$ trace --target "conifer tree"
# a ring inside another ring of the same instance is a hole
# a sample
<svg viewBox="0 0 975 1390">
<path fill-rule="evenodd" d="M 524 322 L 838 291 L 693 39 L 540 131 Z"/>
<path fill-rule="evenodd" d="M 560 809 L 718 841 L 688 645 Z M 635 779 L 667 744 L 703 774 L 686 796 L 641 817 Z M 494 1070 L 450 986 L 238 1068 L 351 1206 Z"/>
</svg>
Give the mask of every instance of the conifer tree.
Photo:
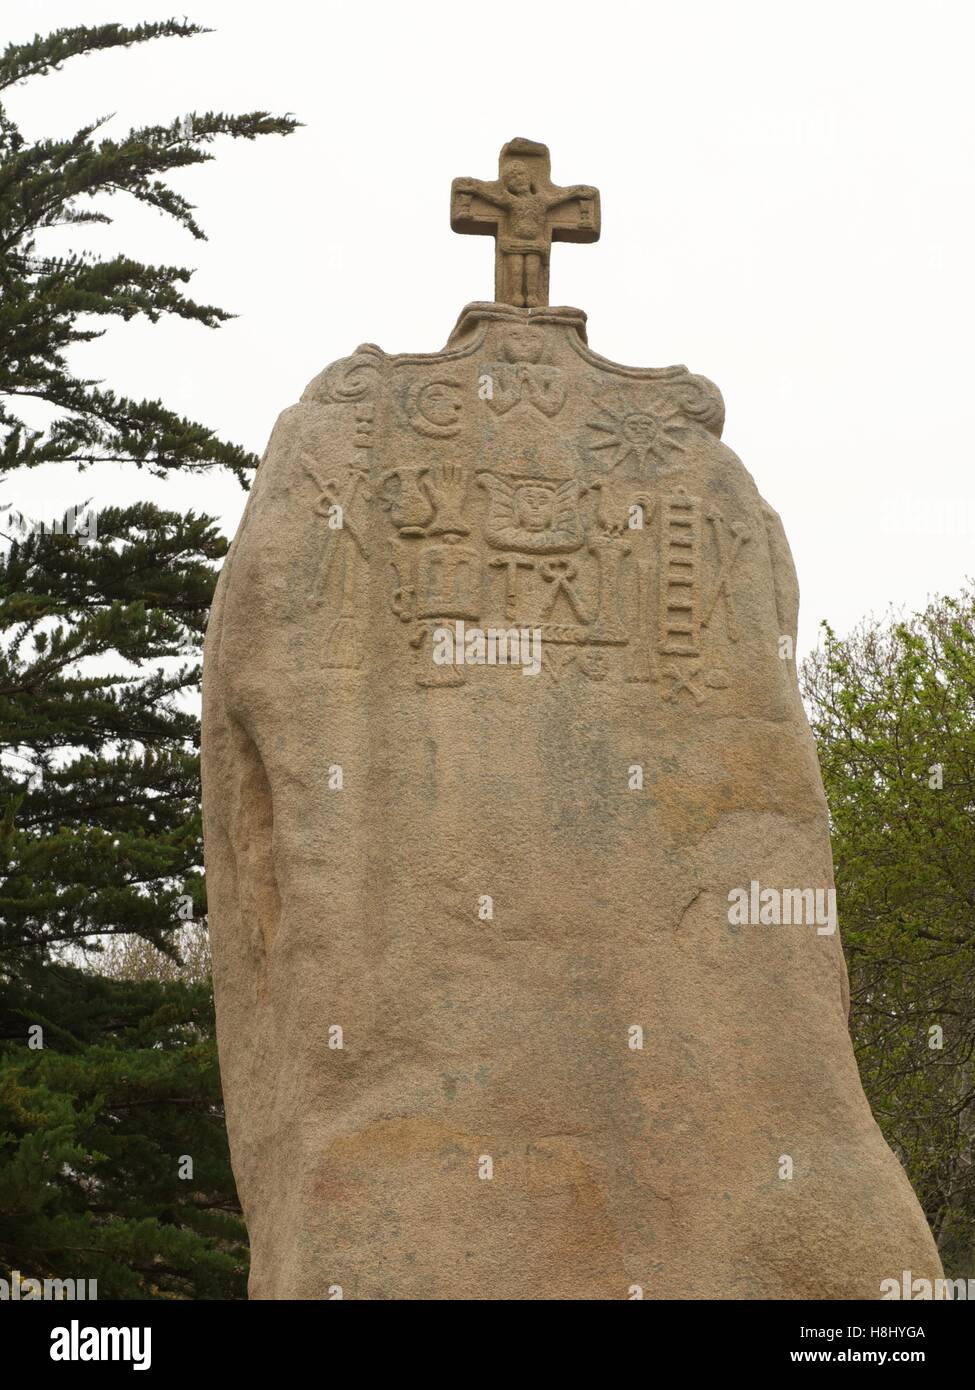
<svg viewBox="0 0 975 1390">
<path fill-rule="evenodd" d="M 227 545 L 210 516 L 140 504 L 90 513 L 76 474 L 104 462 L 129 463 L 161 477 L 227 468 L 245 485 L 257 461 L 253 454 L 155 400 L 132 400 L 79 373 L 85 345 L 117 320 L 174 316 L 214 329 L 230 315 L 187 296 L 188 268 L 147 264 L 122 252 L 104 259 L 53 243 L 110 219 L 111 199 L 130 195 L 202 239 L 192 205 L 166 181 L 172 172 L 209 160 L 218 136 L 248 139 L 295 130 L 291 116 L 205 112 L 109 138 L 98 119 L 67 138 L 27 138 L 8 111 L 8 89 L 89 53 L 204 32 L 197 24 L 169 22 L 69 28 L 7 48 L 0 61 L 0 473 L 59 464 L 51 514 L 39 519 L 8 513 L 0 565 L 0 1015 L 0 1274 L 98 1279 L 100 1297 L 240 1297 L 245 1286 L 246 1248 L 228 1159 L 214 1042 L 211 992 L 199 979 L 123 978 L 98 973 L 99 945 L 133 937 L 174 958 L 186 920 L 205 922 L 198 768 L 199 654 L 215 573 Z M 29 425 L 38 402 L 51 416 L 46 428 Z"/>
</svg>

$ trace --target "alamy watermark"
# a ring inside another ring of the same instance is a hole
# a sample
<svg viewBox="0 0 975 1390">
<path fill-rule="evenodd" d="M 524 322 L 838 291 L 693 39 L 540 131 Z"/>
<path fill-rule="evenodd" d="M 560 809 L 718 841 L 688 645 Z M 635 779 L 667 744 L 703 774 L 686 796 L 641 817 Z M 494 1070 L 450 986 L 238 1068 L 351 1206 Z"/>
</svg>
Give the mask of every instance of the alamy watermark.
<svg viewBox="0 0 975 1390">
<path fill-rule="evenodd" d="M 432 634 L 432 653 L 434 663 L 439 666 L 456 665 L 521 665 L 523 675 L 539 675 L 542 662 L 542 632 L 540 628 L 467 628 L 463 620 L 458 620 L 453 627 L 437 627 Z"/>
<path fill-rule="evenodd" d="M 89 506 L 79 507 L 71 506 L 61 515 L 48 519 L 27 517 L 21 512 L 11 507 L 0 508 L 0 532 L 10 541 L 22 541 L 29 536 L 73 535 L 89 543 L 95 543 L 98 535 L 98 512 Z"/>
<path fill-rule="evenodd" d="M 50 1358 L 54 1361 L 95 1362 L 131 1362 L 134 1371 L 148 1370 L 151 1366 L 151 1327 L 83 1326 L 75 1319 L 66 1326 L 54 1327 L 51 1332 Z"/>
<path fill-rule="evenodd" d="M 39 1300 L 56 1301 L 97 1301 L 97 1279 L 53 1278 L 38 1279 L 24 1276 L 17 1270 L 12 1270 L 9 1279 L 0 1276 L 0 1301 L 35 1301 Z"/>
<path fill-rule="evenodd" d="M 880 1298 L 885 1301 L 896 1300 L 919 1301 L 964 1301 L 975 1300 L 975 1279 L 959 1279 L 913 1277 L 911 1270 L 903 1270 L 900 1279 L 892 1277 L 882 1280 L 880 1286 Z"/>
<path fill-rule="evenodd" d="M 816 925 L 818 935 L 832 935 L 837 929 L 836 889 L 810 888 L 761 888 L 758 881 L 752 880 L 748 889 L 735 888 L 728 893 L 728 922 L 732 925 Z"/>
</svg>

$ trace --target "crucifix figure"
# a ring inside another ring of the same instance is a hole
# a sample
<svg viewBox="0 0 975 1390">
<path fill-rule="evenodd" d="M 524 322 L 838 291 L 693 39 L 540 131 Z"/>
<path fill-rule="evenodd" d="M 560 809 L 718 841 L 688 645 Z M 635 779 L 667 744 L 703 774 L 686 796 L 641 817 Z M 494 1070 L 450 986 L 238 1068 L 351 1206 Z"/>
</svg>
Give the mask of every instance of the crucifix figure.
<svg viewBox="0 0 975 1390">
<path fill-rule="evenodd" d="M 549 147 L 518 137 L 501 148 L 498 180 L 490 182 L 467 178 L 454 179 L 451 192 L 451 227 L 459 233 L 492 235 L 496 238 L 495 301 L 530 308 L 548 304 L 550 248 L 553 240 L 588 243 L 598 240 L 600 228 L 599 190 L 586 184 L 560 188 L 551 183 Z"/>
</svg>

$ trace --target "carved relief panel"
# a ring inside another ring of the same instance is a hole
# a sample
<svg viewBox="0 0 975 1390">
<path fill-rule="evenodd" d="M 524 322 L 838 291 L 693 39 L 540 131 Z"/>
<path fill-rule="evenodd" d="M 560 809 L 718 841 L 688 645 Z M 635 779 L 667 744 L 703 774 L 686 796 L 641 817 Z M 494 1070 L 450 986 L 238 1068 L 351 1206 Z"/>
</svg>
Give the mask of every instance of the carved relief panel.
<svg viewBox="0 0 975 1390">
<path fill-rule="evenodd" d="M 445 623 L 530 631 L 541 636 L 546 686 L 577 678 L 625 688 L 642 687 L 663 706 L 698 706 L 731 686 L 741 628 L 738 588 L 747 567 L 755 520 L 735 497 L 717 487 L 713 440 L 721 428 L 721 402 L 713 386 L 679 368 L 650 372 L 615 367 L 588 353 L 576 322 L 544 327 L 495 306 L 478 306 L 485 318 L 458 348 L 430 358 L 387 358 L 368 346 L 329 370 L 312 386 L 354 422 L 346 469 L 323 473 L 312 457 L 302 463 L 315 488 L 308 501 L 322 521 L 322 558 L 310 602 L 323 610 L 324 663 L 331 669 L 360 669 L 364 660 L 367 596 L 379 592 L 418 687 L 463 685 L 466 673 L 433 669 L 431 635 Z M 338 508 L 340 529 L 327 529 Z"/>
</svg>

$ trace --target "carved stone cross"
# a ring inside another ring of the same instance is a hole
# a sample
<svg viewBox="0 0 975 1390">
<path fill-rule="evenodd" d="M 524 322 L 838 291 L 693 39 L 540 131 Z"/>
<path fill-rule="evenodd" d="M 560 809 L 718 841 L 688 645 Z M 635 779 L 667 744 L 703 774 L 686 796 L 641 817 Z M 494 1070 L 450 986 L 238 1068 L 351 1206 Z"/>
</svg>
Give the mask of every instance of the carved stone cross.
<svg viewBox="0 0 975 1390">
<path fill-rule="evenodd" d="M 549 261 L 552 240 L 588 243 L 598 240 L 600 229 L 599 190 L 590 186 L 557 187 L 551 183 L 548 146 L 517 137 L 501 149 L 498 180 L 489 182 L 468 178 L 454 179 L 451 192 L 451 228 L 459 233 L 489 235 L 496 237 L 495 301 L 522 307 L 535 307 L 549 304 Z"/>
</svg>

